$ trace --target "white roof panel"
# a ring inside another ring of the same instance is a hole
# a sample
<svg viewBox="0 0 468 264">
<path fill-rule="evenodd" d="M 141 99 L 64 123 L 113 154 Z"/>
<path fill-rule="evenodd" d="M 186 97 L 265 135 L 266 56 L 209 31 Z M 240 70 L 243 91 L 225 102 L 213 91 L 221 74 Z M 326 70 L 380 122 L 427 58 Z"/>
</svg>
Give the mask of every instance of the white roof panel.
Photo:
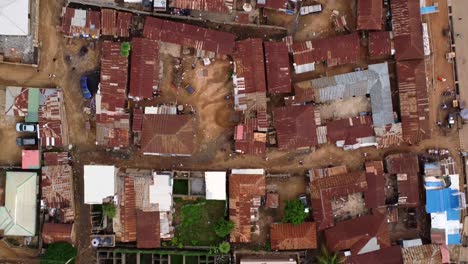
<svg viewBox="0 0 468 264">
<path fill-rule="evenodd" d="M 222 171 L 214 171 L 212 172 L 205 172 L 205 179 L 206 195 L 206 199 L 209 200 L 226 200 L 226 172 Z"/>
<path fill-rule="evenodd" d="M 171 211 L 172 207 L 172 192 L 173 180 L 170 174 L 159 174 L 156 172 L 153 173 L 154 184 L 149 187 L 150 193 L 150 203 L 154 204 L 158 204 L 159 208 L 159 211 Z"/>
<path fill-rule="evenodd" d="M 29 35 L 29 0 L 0 0 L 0 35 L 11 35 L 24 36 Z"/>
<path fill-rule="evenodd" d="M 116 173 L 115 166 L 99 165 L 84 165 L 84 203 L 89 204 L 102 204 L 102 200 L 107 197 L 115 195 L 115 175 Z"/>
</svg>

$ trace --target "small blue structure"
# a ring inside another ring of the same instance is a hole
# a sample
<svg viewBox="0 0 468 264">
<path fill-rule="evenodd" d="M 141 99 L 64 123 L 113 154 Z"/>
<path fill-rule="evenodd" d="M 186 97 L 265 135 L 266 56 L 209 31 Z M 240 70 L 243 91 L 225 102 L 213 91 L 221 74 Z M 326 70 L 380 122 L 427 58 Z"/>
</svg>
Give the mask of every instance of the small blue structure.
<svg viewBox="0 0 468 264">
<path fill-rule="evenodd" d="M 437 6 L 428 6 L 426 7 L 421 7 L 421 15 L 423 15 L 435 13 L 439 12 L 439 9 L 438 11 Z"/>
</svg>

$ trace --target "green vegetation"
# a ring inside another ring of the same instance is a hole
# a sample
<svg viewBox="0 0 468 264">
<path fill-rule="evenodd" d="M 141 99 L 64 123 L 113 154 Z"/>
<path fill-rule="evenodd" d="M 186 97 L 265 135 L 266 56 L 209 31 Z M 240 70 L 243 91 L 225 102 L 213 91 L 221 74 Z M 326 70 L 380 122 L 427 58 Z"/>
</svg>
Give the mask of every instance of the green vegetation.
<svg viewBox="0 0 468 264">
<path fill-rule="evenodd" d="M 295 225 L 296 225 L 300 224 L 304 222 L 308 214 L 304 212 L 305 208 L 303 204 L 299 200 L 295 199 L 292 200 L 286 201 L 285 200 L 286 205 L 285 205 L 283 221 L 285 223 L 291 223 Z"/>
<path fill-rule="evenodd" d="M 223 238 L 229 235 L 233 229 L 234 228 L 234 224 L 232 221 L 221 218 L 216 222 L 214 226 L 216 235 L 217 235 L 222 238 Z"/>
<path fill-rule="evenodd" d="M 174 182 L 173 188 L 173 192 L 174 194 L 183 195 L 188 195 L 188 180 L 180 179 L 175 179 Z"/>
<path fill-rule="evenodd" d="M 220 243 L 218 247 L 220 253 L 224 254 L 228 254 L 231 248 L 229 242 L 225 242 L 227 241 Z"/>
<path fill-rule="evenodd" d="M 224 218 L 225 212 L 225 201 L 205 200 L 200 199 L 196 201 L 185 201 L 176 203 L 175 229 L 176 231 L 175 237 L 177 238 L 177 246 L 180 247 L 179 244 L 194 246 L 212 246 L 222 242 L 221 238 L 217 236 L 215 229 L 215 222 L 221 218 Z"/>
<path fill-rule="evenodd" d="M 343 259 L 339 257 L 337 253 L 330 253 L 326 247 L 326 246 L 323 245 L 321 249 L 321 255 L 317 257 L 317 260 L 319 264 L 340 264 L 344 262 L 344 260 Z"/>
<path fill-rule="evenodd" d="M 104 215 L 110 218 L 114 218 L 116 214 L 116 209 L 114 204 L 112 203 L 107 203 L 102 205 L 102 211 Z"/>
<path fill-rule="evenodd" d="M 74 258 L 76 257 L 77 251 L 71 244 L 63 242 L 59 242 L 57 243 L 51 244 L 48 248 L 45 254 L 41 256 L 41 261 L 40 263 L 44 264 L 48 264 L 65 263 L 71 259 L 72 259 L 69 263 L 74 263 Z"/>
<path fill-rule="evenodd" d="M 130 53 L 131 46 L 129 42 L 123 42 L 121 45 L 120 55 L 124 57 L 128 57 L 129 55 L 129 51 Z"/>
</svg>

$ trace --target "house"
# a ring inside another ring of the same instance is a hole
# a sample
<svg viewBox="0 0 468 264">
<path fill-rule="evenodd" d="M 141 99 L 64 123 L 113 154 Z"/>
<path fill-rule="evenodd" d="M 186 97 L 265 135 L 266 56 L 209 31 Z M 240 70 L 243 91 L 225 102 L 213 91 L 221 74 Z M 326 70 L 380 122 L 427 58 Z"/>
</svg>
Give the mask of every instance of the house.
<svg viewBox="0 0 468 264">
<path fill-rule="evenodd" d="M 396 61 L 409 60 L 417 60 L 424 59 L 424 51 L 423 42 L 422 25 L 419 2 L 410 0 L 393 0 L 390 4 L 392 16 L 392 26 L 396 53 L 395 54 Z"/>
<path fill-rule="evenodd" d="M 131 65 L 129 97 L 136 101 L 153 98 L 153 94 L 158 88 L 160 80 L 162 76 L 162 70 L 159 51 L 160 46 L 158 41 L 142 38 L 133 38 L 132 40 Z"/>
<path fill-rule="evenodd" d="M 272 94 L 289 93 L 291 92 L 291 73 L 289 56 L 289 52 L 286 43 L 282 42 L 273 42 L 264 42 L 265 60 L 268 93 Z"/>
<path fill-rule="evenodd" d="M 386 169 L 389 174 L 396 176 L 397 180 L 397 185 L 399 197 L 398 198 L 398 205 L 405 207 L 415 207 L 419 206 L 420 202 L 419 183 L 419 163 L 417 154 L 407 153 L 400 153 L 398 154 L 392 154 L 386 157 L 385 160 Z"/>
<path fill-rule="evenodd" d="M 44 152 L 43 154 L 43 158 L 44 166 L 64 165 L 66 165 L 70 163 L 70 159 L 69 154 L 68 152 Z"/>
<path fill-rule="evenodd" d="M 0 177 L 0 182 L 3 186 L 0 186 L 2 197 L 0 197 L 0 225 L 0 229 L 3 233 L 4 236 L 35 236 L 36 232 L 37 214 L 38 174 L 34 172 L 7 171 L 5 176 L 2 180 Z"/>
<path fill-rule="evenodd" d="M 270 234 L 271 246 L 272 250 L 298 250 L 317 249 L 317 234 L 316 227 L 315 223 L 311 222 L 305 222 L 298 225 L 294 225 L 289 223 L 283 224 L 272 224 L 270 227 Z"/>
<path fill-rule="evenodd" d="M 100 37 L 101 25 L 100 11 L 77 9 L 69 7 L 63 7 L 62 12 L 62 21 L 61 30 L 65 37 L 79 37 L 97 39 Z"/>
<path fill-rule="evenodd" d="M 333 227 L 325 230 L 326 246 L 327 244 L 328 249 L 334 252 L 339 251 L 350 251 L 352 256 L 366 253 L 390 247 L 391 243 L 389 235 L 389 231 L 386 216 L 382 214 L 376 213 L 373 215 L 365 215 L 358 218 L 338 223 Z"/>
<path fill-rule="evenodd" d="M 207 12 L 222 13 L 229 13 L 232 11 L 234 2 L 233 0 L 201 0 L 197 1 L 187 0 L 171 0 L 169 5 L 170 7 L 180 9 L 185 9 L 201 11 Z"/>
<path fill-rule="evenodd" d="M 141 151 L 143 155 L 172 156 L 191 156 L 194 150 L 195 146 L 194 122 L 192 116 L 188 115 L 153 114 L 144 114 L 143 118 L 141 146 Z"/>
<path fill-rule="evenodd" d="M 29 16 L 30 4 L 30 0 L 18 0 L 16 1 L 11 1 L 2 3 L 0 18 L 0 23 L 2 26 L 0 29 L 0 35 L 17 36 L 26 36 L 30 34 L 30 21 Z"/>
<path fill-rule="evenodd" d="M 358 0 L 357 9 L 357 30 L 374 30 L 378 31 L 382 30 L 383 24 L 383 1 L 365 0 Z"/>
<path fill-rule="evenodd" d="M 230 241 L 234 243 L 247 243 L 251 242 L 252 230 L 256 221 L 258 221 L 259 213 L 259 208 L 261 204 L 261 198 L 265 195 L 266 189 L 265 171 L 262 169 L 233 169 L 229 178 L 229 218 L 234 224 L 234 228 L 230 235 Z"/>
<path fill-rule="evenodd" d="M 116 149 L 125 148 L 130 146 L 130 115 L 127 113 L 120 113 L 112 115 L 107 114 L 103 113 L 96 116 L 96 145 L 105 146 L 103 147 Z"/>
<path fill-rule="evenodd" d="M 393 40 L 393 33 L 389 31 L 378 31 L 374 32 L 369 32 L 369 37 L 368 52 L 371 59 L 377 59 L 388 58 L 395 54 L 395 50 Z"/>
<path fill-rule="evenodd" d="M 341 173 L 339 169 L 335 171 L 329 171 L 332 173 L 328 176 L 318 177 L 313 177 L 310 184 L 311 205 L 313 209 L 313 215 L 314 219 L 317 224 L 317 229 L 320 231 L 334 226 L 335 224 L 334 216 L 332 206 L 332 202 L 333 198 L 337 199 L 338 198 L 347 196 L 353 193 L 365 192 L 368 189 L 366 180 L 365 173 L 360 171 Z"/>
<path fill-rule="evenodd" d="M 130 37 L 130 31 L 132 20 L 132 13 L 122 12 L 111 9 L 101 8 L 101 34 L 105 36 L 124 37 Z"/>
<path fill-rule="evenodd" d="M 22 153 L 22 169 L 28 170 L 26 169 L 39 169 L 41 165 L 40 152 L 39 150 L 24 150 L 23 148 Z"/>
<path fill-rule="evenodd" d="M 116 170 L 115 166 L 99 165 L 84 165 L 84 204 L 103 204 L 103 199 L 115 196 L 115 180 Z"/>
<path fill-rule="evenodd" d="M 300 149 L 307 150 L 313 148 L 318 145 L 318 142 L 316 132 L 316 115 L 314 107 L 310 105 L 293 105 L 291 106 L 286 106 L 277 108 L 273 110 L 274 124 L 276 129 L 278 142 L 278 147 L 283 150 L 293 150 Z"/>
<path fill-rule="evenodd" d="M 263 128 L 258 123 L 258 118 L 249 118 L 242 124 L 236 125 L 234 134 L 235 146 L 235 151 L 238 153 L 256 155 L 264 155 L 266 152 L 267 138 L 267 134 L 263 131 L 259 130 Z"/>
<path fill-rule="evenodd" d="M 74 244 L 75 239 L 73 233 L 74 235 L 74 224 L 52 223 L 47 222 L 43 224 L 41 236 L 42 236 L 42 241 L 47 244 L 51 244 L 59 242 L 66 242 L 72 244 Z"/>
<path fill-rule="evenodd" d="M 438 245 L 430 244 L 412 247 L 402 249 L 403 263 L 406 264 L 416 264 L 437 263 L 442 263 L 442 256 L 440 247 Z"/>
<path fill-rule="evenodd" d="M 66 223 L 73 222 L 75 218 L 74 208 L 73 181 L 73 171 L 71 166 L 67 164 L 61 165 L 46 165 L 41 168 L 41 177 L 42 201 L 45 207 L 49 209 L 54 209 L 59 211 L 59 217 L 61 222 Z"/>
<path fill-rule="evenodd" d="M 204 179 L 205 177 L 205 198 L 208 200 L 225 200 L 227 199 L 226 188 L 226 172 L 222 171 L 210 171 L 203 174 L 205 174 Z"/>
<path fill-rule="evenodd" d="M 384 167 L 382 161 L 367 161 L 365 164 L 366 176 L 366 180 L 368 188 L 365 192 L 365 199 L 366 207 L 374 210 L 380 207 L 384 207 L 386 200 L 385 191 L 386 181 L 384 175 Z"/>
<path fill-rule="evenodd" d="M 343 119 L 333 120 L 326 123 L 326 132 L 327 141 L 333 143 L 338 147 L 342 148 L 346 150 L 352 150 L 357 149 L 362 147 L 377 146 L 374 129 L 373 130 L 372 116 L 358 116 L 358 117 Z"/>
<path fill-rule="evenodd" d="M 378 250 L 358 255 L 347 256 L 345 259 L 344 264 L 366 264 L 370 263 L 389 264 L 399 264 L 403 263 L 402 252 L 402 248 L 399 246 L 393 246 L 391 247 L 385 248 Z"/>
</svg>

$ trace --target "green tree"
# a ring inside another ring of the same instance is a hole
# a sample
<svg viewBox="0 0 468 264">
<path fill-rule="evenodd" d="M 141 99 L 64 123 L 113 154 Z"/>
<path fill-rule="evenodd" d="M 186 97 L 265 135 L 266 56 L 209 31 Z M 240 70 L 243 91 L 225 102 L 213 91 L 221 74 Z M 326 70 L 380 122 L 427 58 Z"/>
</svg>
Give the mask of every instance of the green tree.
<svg viewBox="0 0 468 264">
<path fill-rule="evenodd" d="M 107 203 L 102 205 L 102 210 L 103 214 L 110 218 L 114 218 L 116 214 L 116 209 L 114 204 L 112 203 Z"/>
<path fill-rule="evenodd" d="M 232 221 L 221 218 L 215 223 L 214 228 L 216 235 L 222 238 L 223 238 L 230 234 L 234 227 L 234 223 Z"/>
<path fill-rule="evenodd" d="M 76 257 L 77 251 L 71 244 L 64 242 L 60 242 L 56 243 L 50 244 L 45 254 L 41 256 L 41 264 L 47 264 L 66 263 L 67 261 L 71 261 L 67 263 L 75 263 L 74 258 Z"/>
<path fill-rule="evenodd" d="M 333 253 L 329 252 L 327 248 L 323 245 L 321 249 L 321 255 L 317 257 L 317 260 L 319 264 L 340 264 L 344 262 L 344 260 L 343 259 L 339 257 L 337 253 Z"/>
<path fill-rule="evenodd" d="M 287 201 L 286 202 L 284 213 L 283 222 L 287 223 L 291 223 L 295 225 L 297 225 L 303 223 L 308 215 L 305 211 L 305 208 L 301 201 L 300 201 L 296 199 Z"/>
<path fill-rule="evenodd" d="M 224 254 L 228 254 L 231 248 L 230 244 L 227 242 L 223 242 L 219 244 L 218 248 L 220 253 Z"/>
</svg>

